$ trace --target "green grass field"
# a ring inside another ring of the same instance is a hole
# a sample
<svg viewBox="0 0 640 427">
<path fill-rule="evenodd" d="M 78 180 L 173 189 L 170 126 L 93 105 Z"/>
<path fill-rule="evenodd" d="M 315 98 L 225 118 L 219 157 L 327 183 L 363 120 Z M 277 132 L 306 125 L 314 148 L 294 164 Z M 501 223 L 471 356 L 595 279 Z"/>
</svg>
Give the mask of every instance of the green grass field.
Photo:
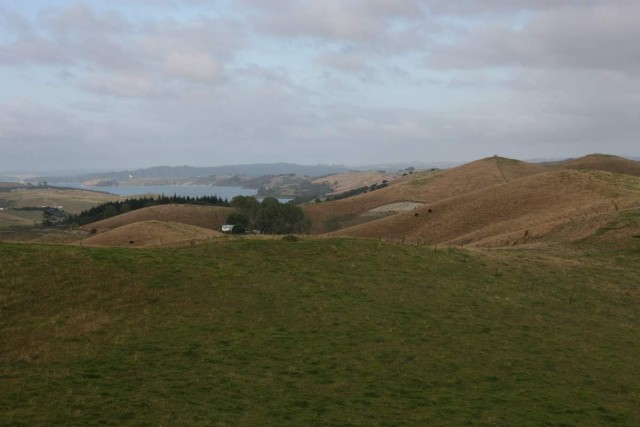
<svg viewBox="0 0 640 427">
<path fill-rule="evenodd" d="M 640 243 L 623 250 L 577 247 L 545 251 L 532 249 L 473 251 L 392 245 L 375 241 L 315 239 L 294 242 L 240 239 L 180 249 L 132 250 L 0 243 L 0 425 L 212 425 L 216 426 L 307 425 L 456 425 L 563 426 L 640 425 Z"/>
</svg>

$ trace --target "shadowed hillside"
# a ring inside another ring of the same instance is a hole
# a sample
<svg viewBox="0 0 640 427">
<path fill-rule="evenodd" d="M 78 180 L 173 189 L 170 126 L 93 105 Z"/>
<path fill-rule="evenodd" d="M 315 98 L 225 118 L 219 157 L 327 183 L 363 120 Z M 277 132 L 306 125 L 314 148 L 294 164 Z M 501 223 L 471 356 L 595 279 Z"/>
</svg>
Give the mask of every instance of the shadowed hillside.
<svg viewBox="0 0 640 427">
<path fill-rule="evenodd" d="M 337 231 L 332 235 L 343 236 L 382 238 L 412 242 L 467 244 L 473 243 L 485 245 L 500 246 L 531 242 L 559 231 L 578 219 L 583 224 L 561 237 L 565 242 L 587 237 L 612 219 L 604 215 L 599 221 L 583 221 L 587 217 L 636 208 L 640 205 L 640 178 L 603 172 L 571 171 L 564 170 L 544 173 L 488 187 L 436 202 L 408 212 L 395 215 L 364 224 Z"/>
<path fill-rule="evenodd" d="M 373 209 L 392 203 L 406 201 L 420 202 L 429 204 L 470 192 L 547 171 L 547 167 L 515 160 L 498 157 L 491 157 L 469 163 L 452 169 L 441 171 L 430 171 L 415 173 L 391 182 L 388 187 L 347 199 L 304 206 L 305 211 L 313 222 L 312 232 L 321 233 L 329 230 L 331 221 L 339 222 L 337 229 L 362 222 L 371 221 L 374 217 L 362 217 L 361 215 Z"/>
<path fill-rule="evenodd" d="M 82 228 L 86 230 L 96 229 L 97 232 L 101 232 L 137 222 L 144 221 L 160 221 L 181 223 L 214 230 L 220 230 L 221 225 L 225 223 L 226 219 L 233 209 L 224 207 L 188 205 L 158 205 L 129 212 L 83 226 Z"/>
<path fill-rule="evenodd" d="M 153 221 L 142 221 L 125 225 L 82 240 L 82 246 L 117 246 L 140 247 L 163 246 L 174 246 L 223 236 L 222 233 L 208 229 L 182 223 Z"/>
<path fill-rule="evenodd" d="M 569 160 L 560 164 L 560 168 L 583 170 L 599 170 L 607 172 L 640 176 L 640 162 L 613 155 L 597 154 L 592 154 L 580 158 Z"/>
</svg>

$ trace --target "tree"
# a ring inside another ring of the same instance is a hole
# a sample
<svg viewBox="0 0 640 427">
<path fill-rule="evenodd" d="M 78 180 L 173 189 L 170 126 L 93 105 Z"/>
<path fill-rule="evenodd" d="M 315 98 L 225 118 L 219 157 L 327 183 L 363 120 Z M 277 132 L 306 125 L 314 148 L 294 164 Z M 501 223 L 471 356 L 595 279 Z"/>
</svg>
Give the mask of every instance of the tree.
<svg viewBox="0 0 640 427">
<path fill-rule="evenodd" d="M 127 203 L 125 202 L 120 205 L 119 213 L 120 211 L 121 215 L 123 213 L 129 212 L 131 209 L 130 205 Z"/>
<path fill-rule="evenodd" d="M 260 208 L 260 204 L 255 197 L 249 196 L 236 196 L 231 200 L 230 205 L 236 209 L 238 213 L 242 214 L 247 218 L 248 222 L 246 226 L 254 225 L 256 220 L 257 213 Z"/>
<path fill-rule="evenodd" d="M 245 215 L 240 213 L 234 212 L 229 215 L 226 221 L 227 225 L 228 224 L 234 225 L 231 231 L 234 234 L 242 234 L 248 229 L 249 225 L 249 219 Z"/>
<path fill-rule="evenodd" d="M 227 223 L 234 225 L 233 233 L 256 229 L 263 233 L 270 234 L 280 234 L 305 233 L 309 230 L 311 223 L 305 216 L 303 211 L 299 206 L 289 203 L 283 204 L 273 197 L 266 197 L 262 202 L 258 202 L 256 198 L 251 196 L 235 196 L 229 204 L 237 210 L 228 216 Z"/>
<path fill-rule="evenodd" d="M 108 218 L 118 215 L 118 209 L 114 207 L 116 206 L 110 205 L 104 209 L 103 216 L 105 219 Z"/>
<path fill-rule="evenodd" d="M 292 204 L 282 204 L 275 198 L 269 197 L 264 199 L 260 206 L 256 219 L 256 226 L 262 233 L 271 234 L 281 234 L 300 233 L 308 231 L 310 223 L 305 217 L 301 208 Z"/>
</svg>

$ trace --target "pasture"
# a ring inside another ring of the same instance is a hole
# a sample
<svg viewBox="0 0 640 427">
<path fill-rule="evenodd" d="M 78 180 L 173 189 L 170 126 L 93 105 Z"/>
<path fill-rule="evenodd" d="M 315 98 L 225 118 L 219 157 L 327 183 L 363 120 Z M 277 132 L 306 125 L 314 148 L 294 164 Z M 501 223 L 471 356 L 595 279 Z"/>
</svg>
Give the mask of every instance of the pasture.
<svg viewBox="0 0 640 427">
<path fill-rule="evenodd" d="M 181 248 L 131 249 L 0 243 L 0 425 L 442 425 L 638 425 L 640 385 L 640 271 L 638 239 L 623 249 L 601 244 L 560 246 L 538 250 L 533 248 L 470 250 L 393 245 L 374 240 L 346 239 L 305 239 L 296 242 L 238 238 Z"/>
</svg>

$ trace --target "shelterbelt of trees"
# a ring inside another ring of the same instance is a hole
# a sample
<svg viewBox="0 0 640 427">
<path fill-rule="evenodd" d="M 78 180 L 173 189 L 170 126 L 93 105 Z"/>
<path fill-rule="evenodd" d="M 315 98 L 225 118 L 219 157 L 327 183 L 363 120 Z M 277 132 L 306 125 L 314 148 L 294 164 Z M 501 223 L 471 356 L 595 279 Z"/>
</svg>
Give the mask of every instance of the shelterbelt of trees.
<svg viewBox="0 0 640 427">
<path fill-rule="evenodd" d="M 175 195 L 169 196 L 161 195 L 156 197 L 150 196 L 135 198 L 130 198 L 123 201 L 114 201 L 101 204 L 84 211 L 77 215 L 71 215 L 67 217 L 65 221 L 67 225 L 83 225 L 98 221 L 131 211 L 147 207 L 166 204 L 188 204 L 210 206 L 221 206 L 228 207 L 230 204 L 227 199 L 223 199 L 215 195 L 198 197 L 179 196 Z"/>
<path fill-rule="evenodd" d="M 281 204 L 276 198 L 267 197 L 260 203 L 255 197 L 249 196 L 237 196 L 232 199 L 230 206 L 236 209 L 227 219 L 227 223 L 233 225 L 233 234 L 239 234 L 256 230 L 264 234 L 279 234 L 306 233 L 310 230 L 311 223 L 300 207 L 292 203 Z"/>
</svg>

